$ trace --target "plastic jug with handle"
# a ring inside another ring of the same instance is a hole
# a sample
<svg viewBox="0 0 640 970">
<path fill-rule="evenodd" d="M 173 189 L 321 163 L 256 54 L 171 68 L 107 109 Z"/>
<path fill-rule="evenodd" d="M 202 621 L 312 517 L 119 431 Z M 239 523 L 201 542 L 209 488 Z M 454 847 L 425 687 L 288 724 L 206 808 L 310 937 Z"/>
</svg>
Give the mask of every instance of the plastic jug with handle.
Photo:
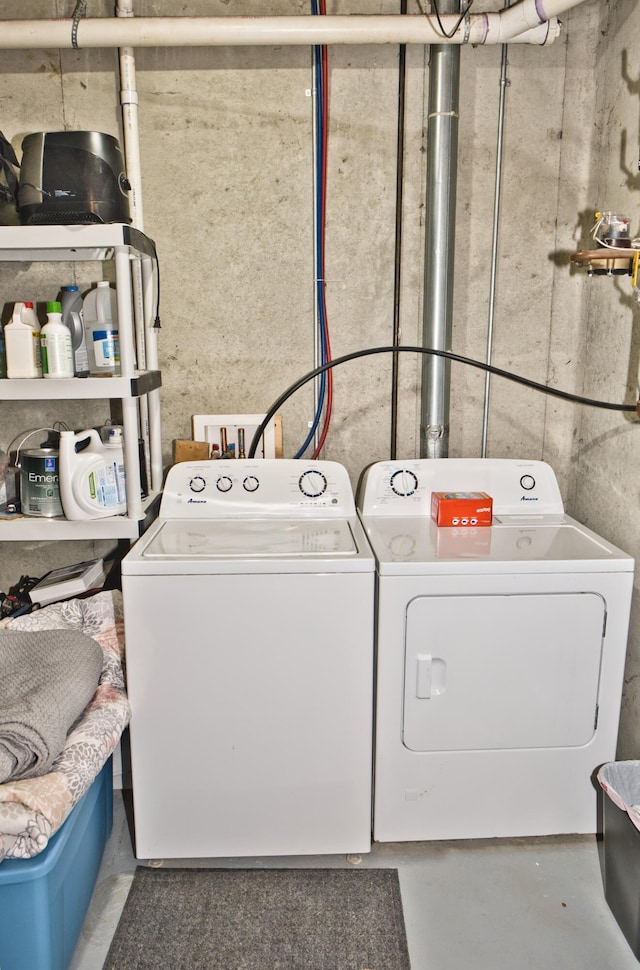
<svg viewBox="0 0 640 970">
<path fill-rule="evenodd" d="M 120 373 L 120 359 L 117 302 L 116 292 L 107 281 L 99 281 L 85 296 L 83 302 L 84 323 L 89 360 L 90 374 L 103 375 L 114 375 Z"/>
<path fill-rule="evenodd" d="M 122 514 L 126 512 L 126 497 L 123 452 L 123 443 L 121 435 L 113 435 L 107 442 L 103 442 L 98 431 L 91 429 L 82 432 L 64 431 L 60 432 L 59 460 L 60 495 L 65 516 L 71 520 L 85 520 Z"/>
</svg>

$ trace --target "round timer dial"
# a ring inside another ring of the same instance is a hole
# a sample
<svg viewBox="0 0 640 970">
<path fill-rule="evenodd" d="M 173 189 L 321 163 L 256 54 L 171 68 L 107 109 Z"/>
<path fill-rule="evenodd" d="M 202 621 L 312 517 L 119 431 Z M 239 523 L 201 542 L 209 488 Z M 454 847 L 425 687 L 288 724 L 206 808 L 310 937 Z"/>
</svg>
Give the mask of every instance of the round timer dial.
<svg viewBox="0 0 640 970">
<path fill-rule="evenodd" d="M 189 487 L 192 492 L 199 493 L 205 489 L 206 485 L 206 481 L 202 476 L 198 475 L 199 476 L 195 476 L 189 480 Z"/>
<path fill-rule="evenodd" d="M 302 494 L 311 498 L 317 498 L 324 494 L 327 488 L 327 480 L 323 473 L 315 469 L 311 469 L 304 472 L 300 477 L 298 481 L 299 488 Z"/>
<path fill-rule="evenodd" d="M 404 497 L 408 497 L 414 494 L 418 487 L 418 481 L 417 477 L 413 472 L 406 469 L 401 469 L 393 473 L 390 480 L 390 485 L 393 492 L 399 496 Z"/>
</svg>

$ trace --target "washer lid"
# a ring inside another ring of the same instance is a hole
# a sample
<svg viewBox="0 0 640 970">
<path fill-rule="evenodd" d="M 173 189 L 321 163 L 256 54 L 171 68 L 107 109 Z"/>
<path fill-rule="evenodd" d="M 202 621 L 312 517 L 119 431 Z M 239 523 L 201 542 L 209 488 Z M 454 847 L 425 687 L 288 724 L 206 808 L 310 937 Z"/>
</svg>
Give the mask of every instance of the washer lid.
<svg viewBox="0 0 640 970">
<path fill-rule="evenodd" d="M 282 558 L 291 559 L 324 559 L 356 557 L 359 551 L 349 522 L 342 520 L 312 520 L 277 518 L 270 519 L 170 520 L 164 521 L 142 553 L 144 560 L 189 560 L 196 559 L 213 560 L 244 559 L 257 560 Z"/>
<path fill-rule="evenodd" d="M 406 575 L 468 573 L 587 571 L 633 571 L 634 562 L 631 557 L 571 518 L 552 516 L 522 521 L 519 517 L 505 517 L 505 521 L 495 520 L 492 527 L 437 527 L 433 521 L 422 516 L 404 517 L 363 516 L 364 527 L 377 559 L 380 574 Z"/>
</svg>

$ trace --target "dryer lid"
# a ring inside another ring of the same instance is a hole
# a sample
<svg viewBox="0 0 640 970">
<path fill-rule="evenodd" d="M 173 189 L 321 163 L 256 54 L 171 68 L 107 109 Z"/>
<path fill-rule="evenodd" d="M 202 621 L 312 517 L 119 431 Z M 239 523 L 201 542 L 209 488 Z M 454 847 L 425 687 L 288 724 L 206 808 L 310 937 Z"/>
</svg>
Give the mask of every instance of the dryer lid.
<svg viewBox="0 0 640 970">
<path fill-rule="evenodd" d="M 463 573 L 590 571 L 633 571 L 634 563 L 630 556 L 570 518 L 533 521 L 499 521 L 491 527 L 459 527 L 438 528 L 432 520 L 417 516 L 408 518 L 371 516 L 362 519 L 366 533 L 376 556 L 380 574 L 417 575 Z"/>
</svg>

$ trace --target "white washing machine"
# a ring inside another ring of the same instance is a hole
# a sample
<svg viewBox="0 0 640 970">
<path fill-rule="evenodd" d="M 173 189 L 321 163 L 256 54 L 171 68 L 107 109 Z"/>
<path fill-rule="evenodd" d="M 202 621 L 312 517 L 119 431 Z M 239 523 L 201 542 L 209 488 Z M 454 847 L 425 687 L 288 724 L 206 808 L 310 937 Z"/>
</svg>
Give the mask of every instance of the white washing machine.
<svg viewBox="0 0 640 970">
<path fill-rule="evenodd" d="M 364 471 L 358 491 L 358 510 L 377 559 L 377 672 L 373 835 L 376 841 L 434 840 L 595 832 L 597 823 L 595 769 L 615 757 L 633 576 L 633 559 L 566 515 L 553 469 L 543 462 L 483 459 L 423 459 L 377 463 Z M 431 492 L 487 492 L 493 499 L 493 525 L 438 528 L 430 517 Z"/>
<path fill-rule="evenodd" d="M 360 524 L 346 470 L 335 462 L 261 459 L 178 463 L 168 473 L 158 519 L 124 559 L 122 569 L 129 696 L 133 712 L 130 726 L 136 857 L 183 858 L 368 852 L 371 842 L 374 560 Z"/>
</svg>

